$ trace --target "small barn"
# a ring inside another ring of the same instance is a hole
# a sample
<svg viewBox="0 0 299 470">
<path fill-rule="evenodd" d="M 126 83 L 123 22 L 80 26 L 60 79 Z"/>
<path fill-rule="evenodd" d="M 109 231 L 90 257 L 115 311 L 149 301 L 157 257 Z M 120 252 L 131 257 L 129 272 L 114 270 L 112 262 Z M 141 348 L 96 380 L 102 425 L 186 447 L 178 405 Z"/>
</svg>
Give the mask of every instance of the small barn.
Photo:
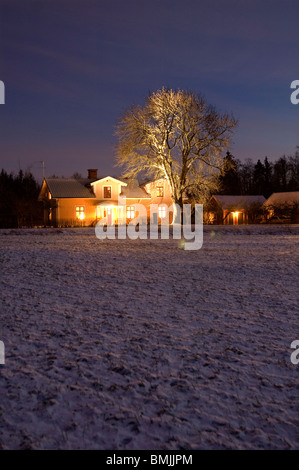
<svg viewBox="0 0 299 470">
<path fill-rule="evenodd" d="M 291 192 L 280 192 L 274 193 L 265 201 L 264 206 L 266 210 L 268 222 L 284 222 L 299 223 L 299 191 L 295 191 Z"/>
<path fill-rule="evenodd" d="M 210 199 L 205 211 L 205 222 L 209 224 L 229 224 L 236 225 L 252 223 L 257 223 L 261 220 L 262 210 L 263 203 L 267 200 L 261 195 L 213 195 Z"/>
</svg>

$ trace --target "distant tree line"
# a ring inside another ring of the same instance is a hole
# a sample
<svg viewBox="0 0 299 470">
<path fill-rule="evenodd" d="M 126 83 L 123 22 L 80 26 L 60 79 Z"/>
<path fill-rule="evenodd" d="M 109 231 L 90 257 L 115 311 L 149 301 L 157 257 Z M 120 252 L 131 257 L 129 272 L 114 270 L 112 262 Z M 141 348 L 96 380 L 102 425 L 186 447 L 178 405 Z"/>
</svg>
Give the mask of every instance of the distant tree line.
<svg viewBox="0 0 299 470">
<path fill-rule="evenodd" d="M 274 192 L 295 191 L 299 191 L 299 149 L 298 145 L 295 154 L 288 156 L 283 156 L 271 163 L 266 156 L 263 161 L 259 159 L 255 164 L 250 158 L 243 162 L 234 157 L 229 151 L 224 158 L 224 165 L 219 177 L 221 189 L 218 194 L 235 195 L 262 195 L 267 198 Z"/>
<path fill-rule="evenodd" d="M 8 174 L 3 168 L 0 174 L 0 228 L 9 228 L 30 227 L 43 224 L 43 208 L 41 203 L 37 200 L 41 188 L 31 173 L 20 170 L 17 175 Z"/>
</svg>

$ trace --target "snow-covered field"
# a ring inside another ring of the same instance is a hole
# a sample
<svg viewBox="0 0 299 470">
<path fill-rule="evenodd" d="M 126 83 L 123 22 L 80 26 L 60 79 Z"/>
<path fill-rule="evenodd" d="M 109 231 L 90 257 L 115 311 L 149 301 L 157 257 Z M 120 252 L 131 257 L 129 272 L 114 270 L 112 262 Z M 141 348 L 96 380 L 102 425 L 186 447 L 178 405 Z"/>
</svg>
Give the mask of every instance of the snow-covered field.
<svg viewBox="0 0 299 470">
<path fill-rule="evenodd" d="M 299 400 L 298 385 L 299 367 L 290 362 L 291 342 L 299 338 L 298 293 L 299 226 L 248 226 L 244 227 L 205 227 L 203 248 L 197 251 L 183 251 L 175 240 L 97 240 L 92 229 L 0 230 L 1 270 L 1 314 L 0 337 L 6 348 L 6 364 L 0 367 L 0 448 L 9 449 L 186 449 L 215 449 L 240 448 L 286 449 L 299 447 Z"/>
</svg>

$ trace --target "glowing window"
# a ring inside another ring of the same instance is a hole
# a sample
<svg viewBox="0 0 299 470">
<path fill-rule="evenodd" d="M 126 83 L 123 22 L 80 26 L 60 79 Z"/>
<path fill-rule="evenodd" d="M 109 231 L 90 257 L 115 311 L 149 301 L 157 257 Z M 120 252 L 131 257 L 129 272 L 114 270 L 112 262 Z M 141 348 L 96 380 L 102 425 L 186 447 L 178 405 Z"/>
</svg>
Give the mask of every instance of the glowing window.
<svg viewBox="0 0 299 470">
<path fill-rule="evenodd" d="M 104 186 L 104 198 L 111 198 L 111 186 Z"/>
<path fill-rule="evenodd" d="M 158 210 L 159 218 L 165 218 L 166 216 L 166 207 L 159 207 Z"/>
<path fill-rule="evenodd" d="M 85 211 L 84 206 L 76 206 L 76 219 L 79 220 L 83 220 L 85 217 Z"/>
<path fill-rule="evenodd" d="M 162 186 L 158 186 L 160 187 L 157 187 L 157 197 L 163 197 L 164 195 L 164 190 Z"/>
<path fill-rule="evenodd" d="M 127 218 L 129 219 L 133 219 L 135 216 L 135 207 L 133 206 L 128 206 L 127 209 Z"/>
</svg>

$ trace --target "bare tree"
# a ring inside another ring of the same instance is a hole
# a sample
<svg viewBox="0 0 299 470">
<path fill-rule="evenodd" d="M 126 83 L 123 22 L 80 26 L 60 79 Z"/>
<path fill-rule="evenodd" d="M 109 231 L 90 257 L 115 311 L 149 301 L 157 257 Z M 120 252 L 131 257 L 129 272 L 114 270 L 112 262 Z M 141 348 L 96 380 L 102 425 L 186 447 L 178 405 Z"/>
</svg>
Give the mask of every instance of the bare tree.
<svg viewBox="0 0 299 470">
<path fill-rule="evenodd" d="M 81 173 L 77 172 L 76 172 L 72 175 L 72 179 L 73 178 L 78 180 L 79 178 L 79 180 L 83 178 Z"/>
<path fill-rule="evenodd" d="M 153 93 L 147 98 L 144 106 L 135 105 L 126 111 L 117 124 L 116 132 L 118 136 L 117 157 L 118 165 L 124 166 L 126 177 L 133 177 L 143 170 L 155 177 L 165 177 L 170 186 L 173 202 L 182 206 L 185 195 L 191 194 L 200 200 L 209 192 L 217 189 L 217 181 L 216 177 L 222 165 L 223 157 L 223 151 L 227 149 L 233 129 L 237 123 L 233 116 L 218 113 L 213 107 L 209 106 L 201 96 L 188 91 L 166 89 L 164 88 Z"/>
</svg>

